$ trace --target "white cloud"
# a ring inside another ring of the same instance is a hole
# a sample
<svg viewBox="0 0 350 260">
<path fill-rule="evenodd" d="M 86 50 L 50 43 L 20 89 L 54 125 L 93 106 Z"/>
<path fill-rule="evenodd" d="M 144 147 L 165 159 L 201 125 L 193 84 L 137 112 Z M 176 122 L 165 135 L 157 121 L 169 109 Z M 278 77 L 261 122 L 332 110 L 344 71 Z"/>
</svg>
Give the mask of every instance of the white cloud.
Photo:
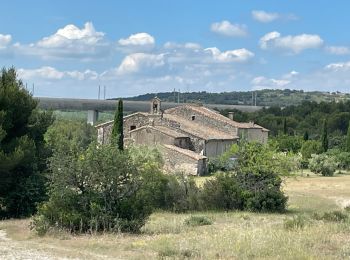
<svg viewBox="0 0 350 260">
<path fill-rule="evenodd" d="M 331 71 L 349 71 L 350 69 L 350 60 L 349 62 L 345 62 L 333 63 L 329 64 L 324 67 L 324 69 Z"/>
<path fill-rule="evenodd" d="M 233 24 L 226 20 L 225 20 L 221 22 L 216 22 L 211 25 L 211 31 L 218 34 L 225 36 L 232 37 L 242 37 L 247 35 L 247 30 L 245 25 L 235 24 Z"/>
<path fill-rule="evenodd" d="M 277 13 L 269 13 L 262 10 L 253 10 L 252 13 L 253 20 L 254 19 L 260 22 L 267 23 L 271 22 L 279 18 L 281 16 Z"/>
<path fill-rule="evenodd" d="M 163 49 L 183 49 L 196 50 L 201 49 L 201 45 L 197 43 L 189 42 L 182 44 L 177 43 L 173 42 L 166 42 L 163 47 L 165 48 Z"/>
<path fill-rule="evenodd" d="M 155 41 L 154 37 L 147 33 L 143 32 L 142 33 L 138 33 L 130 35 L 128 38 L 123 38 L 118 41 L 119 47 L 123 50 L 129 52 L 137 52 L 148 51 L 153 49 L 155 45 Z"/>
<path fill-rule="evenodd" d="M 244 62 L 249 60 L 254 57 L 254 53 L 244 48 L 240 49 L 230 50 L 222 52 L 217 48 L 215 47 L 211 47 L 213 48 L 208 48 L 203 51 L 205 51 L 211 53 L 212 57 L 213 57 L 214 61 L 223 62 Z"/>
<path fill-rule="evenodd" d="M 7 35 L 0 34 L 0 49 L 4 49 L 9 46 L 9 45 L 12 40 L 12 36 L 7 34 Z"/>
<path fill-rule="evenodd" d="M 138 53 L 134 53 L 125 57 L 117 69 L 117 73 L 120 75 L 131 73 L 139 72 L 143 69 L 146 70 L 151 69 L 158 68 L 165 65 L 164 56 L 164 54 L 154 54 Z"/>
<path fill-rule="evenodd" d="M 251 82 L 252 86 L 253 84 L 253 89 L 282 89 L 286 87 L 291 81 L 286 79 L 281 79 L 267 78 L 263 76 L 258 76 L 260 77 L 255 77 Z"/>
<path fill-rule="evenodd" d="M 65 79 L 84 80 L 94 80 L 98 78 L 98 74 L 95 71 L 87 70 L 83 72 L 75 71 L 77 70 L 71 71 L 60 71 L 55 68 L 48 66 L 43 66 L 43 67 L 36 69 L 24 69 L 22 68 L 17 70 L 19 77 L 23 80 L 33 80 L 37 81 L 46 80 L 61 80 Z"/>
<path fill-rule="evenodd" d="M 261 10 L 253 10 L 251 14 L 252 14 L 252 18 L 257 21 L 264 23 L 267 23 L 272 22 L 278 19 L 287 20 L 295 20 L 299 19 L 293 14 L 281 14 L 273 12 L 268 12 Z"/>
<path fill-rule="evenodd" d="M 44 59 L 79 59 L 83 60 L 100 59 L 106 57 L 111 51 L 110 45 L 104 38 L 104 33 L 96 31 L 92 23 L 88 21 L 81 29 L 74 25 L 70 24 L 62 28 L 57 30 L 57 32 L 34 43 L 28 45 L 24 45 L 17 43 L 15 46 L 19 52 L 28 55 L 33 55 L 38 56 Z"/>
<path fill-rule="evenodd" d="M 91 22 L 86 22 L 84 28 L 80 29 L 74 25 L 70 24 L 60 29 L 54 34 L 50 36 L 44 38 L 37 43 L 37 46 L 47 48 L 54 48 L 65 47 L 69 46 L 74 43 L 75 44 L 94 45 L 98 43 L 99 41 L 103 39 L 104 33 L 102 32 L 96 32 L 95 28 Z"/>
<path fill-rule="evenodd" d="M 327 48 L 326 46 L 326 51 L 331 54 L 338 55 L 349 55 L 350 53 L 350 48 L 345 46 L 328 46 Z"/>
<path fill-rule="evenodd" d="M 279 32 L 274 31 L 266 34 L 259 40 L 259 44 L 262 49 L 283 49 L 292 51 L 295 54 L 299 53 L 307 49 L 313 49 L 321 47 L 323 45 L 323 41 L 319 35 L 311 34 L 303 34 L 292 36 L 290 35 L 282 37 Z"/>
</svg>

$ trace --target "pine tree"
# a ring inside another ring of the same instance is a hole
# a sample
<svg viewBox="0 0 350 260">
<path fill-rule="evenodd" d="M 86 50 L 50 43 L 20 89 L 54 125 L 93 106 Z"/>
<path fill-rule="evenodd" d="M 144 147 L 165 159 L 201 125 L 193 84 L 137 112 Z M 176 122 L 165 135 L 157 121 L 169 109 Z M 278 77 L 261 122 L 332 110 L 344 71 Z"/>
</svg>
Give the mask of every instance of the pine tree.
<svg viewBox="0 0 350 260">
<path fill-rule="evenodd" d="M 123 127 L 123 101 L 120 99 L 118 102 L 118 106 L 116 111 L 115 113 L 114 122 L 112 130 L 112 142 L 114 142 L 116 143 L 119 150 L 123 150 L 124 149 L 124 145 L 123 138 L 124 140 Z"/>
<path fill-rule="evenodd" d="M 328 138 L 327 123 L 326 118 L 323 122 L 323 127 L 322 131 L 321 140 L 323 152 L 327 152 L 328 148 Z"/>
<path fill-rule="evenodd" d="M 283 134 L 286 135 L 287 133 L 287 122 L 286 118 L 284 118 L 283 127 Z"/>
<path fill-rule="evenodd" d="M 345 150 L 348 152 L 350 152 L 350 122 L 349 120 L 349 124 L 347 132 L 346 145 Z"/>
<path fill-rule="evenodd" d="M 46 199 L 46 193 L 45 186 L 47 166 L 46 162 L 50 153 L 46 145 L 44 135 L 48 128 L 53 122 L 52 112 L 40 111 L 37 107 L 38 103 L 25 88 L 22 81 L 18 79 L 16 71 L 14 68 L 7 69 L 3 68 L 0 72 L 0 218 L 29 216 L 35 213 L 37 204 Z"/>
<path fill-rule="evenodd" d="M 303 134 L 303 139 L 304 141 L 308 141 L 309 140 L 309 136 L 308 131 L 305 131 L 304 136 Z"/>
</svg>

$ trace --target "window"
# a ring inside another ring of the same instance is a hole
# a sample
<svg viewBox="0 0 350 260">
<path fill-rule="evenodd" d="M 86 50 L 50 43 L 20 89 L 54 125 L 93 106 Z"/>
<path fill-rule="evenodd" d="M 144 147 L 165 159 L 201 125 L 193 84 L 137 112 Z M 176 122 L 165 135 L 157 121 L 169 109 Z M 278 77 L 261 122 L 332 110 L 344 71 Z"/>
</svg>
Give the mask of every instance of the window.
<svg viewBox="0 0 350 260">
<path fill-rule="evenodd" d="M 137 126 L 133 125 L 131 126 L 130 127 L 130 131 L 135 130 L 137 128 L 135 127 Z"/>
<path fill-rule="evenodd" d="M 195 115 L 192 115 L 192 121 L 196 120 L 195 119 Z"/>
</svg>

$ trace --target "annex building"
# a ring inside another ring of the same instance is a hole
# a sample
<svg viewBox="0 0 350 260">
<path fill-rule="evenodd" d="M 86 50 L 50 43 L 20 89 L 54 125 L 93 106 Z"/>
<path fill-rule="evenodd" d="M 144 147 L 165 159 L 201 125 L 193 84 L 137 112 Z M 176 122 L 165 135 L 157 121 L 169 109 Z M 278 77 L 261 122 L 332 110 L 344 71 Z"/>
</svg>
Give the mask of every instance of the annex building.
<svg viewBox="0 0 350 260">
<path fill-rule="evenodd" d="M 232 120 L 232 113 L 229 119 L 215 111 L 201 105 L 193 104 L 180 105 L 178 107 L 162 110 L 161 105 L 161 100 L 156 97 L 150 102 L 150 113 L 138 112 L 125 116 L 123 121 L 124 129 L 124 136 L 126 144 L 134 143 L 139 145 L 158 146 L 163 155 L 165 163 L 165 169 L 169 172 L 181 171 L 193 175 L 203 175 L 207 170 L 207 165 L 208 159 L 219 156 L 240 140 L 256 141 L 266 143 L 268 138 L 268 130 L 263 127 L 253 123 L 240 123 Z M 108 143 L 113 125 L 113 120 L 105 123 L 97 125 L 98 135 L 98 142 L 102 144 Z"/>
</svg>

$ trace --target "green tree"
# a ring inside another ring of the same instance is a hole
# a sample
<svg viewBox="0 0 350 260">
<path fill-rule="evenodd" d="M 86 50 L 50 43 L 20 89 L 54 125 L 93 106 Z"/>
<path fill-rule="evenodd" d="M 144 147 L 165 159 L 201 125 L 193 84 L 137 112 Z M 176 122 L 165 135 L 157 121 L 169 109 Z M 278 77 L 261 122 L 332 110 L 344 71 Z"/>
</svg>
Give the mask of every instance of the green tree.
<svg viewBox="0 0 350 260">
<path fill-rule="evenodd" d="M 18 217 L 27 216 L 35 212 L 37 203 L 45 199 L 45 177 L 43 173 L 46 169 L 46 161 L 50 154 L 44 139 L 44 135 L 47 129 L 53 122 L 52 112 L 42 112 L 37 109 L 37 102 L 24 87 L 22 81 L 18 79 L 14 68 L 7 69 L 3 68 L 1 72 L 0 77 L 0 216 L 7 217 Z"/>
<path fill-rule="evenodd" d="M 117 146 L 119 150 L 123 150 L 124 149 L 124 145 L 123 122 L 123 102 L 121 99 L 118 101 L 118 105 L 117 110 L 115 114 L 114 122 L 112 132 L 112 142 L 117 144 Z"/>
<path fill-rule="evenodd" d="M 286 118 L 284 118 L 283 125 L 283 134 L 286 135 L 287 135 L 288 130 L 287 127 L 287 122 Z"/>
<path fill-rule="evenodd" d="M 45 233 L 49 227 L 57 227 L 80 233 L 105 231 L 110 232 L 138 232 L 156 206 L 162 206 L 166 198 L 161 195 L 167 191 L 167 178 L 161 173 L 162 161 L 158 160 L 159 152 L 143 149 L 141 153 L 136 153 L 137 150 L 120 150 L 112 144 L 99 146 L 93 141 L 86 150 L 75 153 L 62 149 L 56 150 L 50 160 L 50 173 L 49 200 L 39 206 L 38 214 L 35 216 L 33 224 L 38 232 Z"/>
<path fill-rule="evenodd" d="M 348 130 L 347 130 L 346 145 L 345 150 L 348 152 L 350 152 L 350 121 L 349 123 Z"/>
<path fill-rule="evenodd" d="M 321 141 L 322 145 L 323 152 L 327 152 L 328 148 L 329 141 L 328 138 L 327 121 L 328 120 L 324 119 L 322 129 Z"/>
</svg>

